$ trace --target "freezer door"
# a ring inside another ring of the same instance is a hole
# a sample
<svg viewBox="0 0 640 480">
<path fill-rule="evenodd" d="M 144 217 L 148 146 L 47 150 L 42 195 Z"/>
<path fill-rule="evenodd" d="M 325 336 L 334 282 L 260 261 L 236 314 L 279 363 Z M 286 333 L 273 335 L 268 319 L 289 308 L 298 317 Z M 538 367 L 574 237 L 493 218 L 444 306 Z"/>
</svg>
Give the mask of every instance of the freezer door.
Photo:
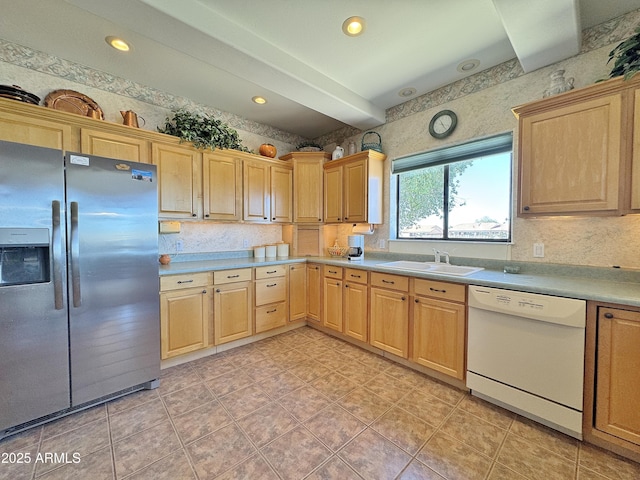
<svg viewBox="0 0 640 480">
<path fill-rule="evenodd" d="M 69 281 L 71 386 L 72 405 L 76 406 L 158 378 L 160 369 L 159 296 L 157 218 L 157 179 L 155 166 L 79 154 L 67 154 L 65 158 L 67 182 Z"/>
<path fill-rule="evenodd" d="M 0 141 L 0 314 L 0 431 L 70 407 L 66 287 L 66 268 L 64 214 L 63 156 L 61 151 Z"/>
</svg>

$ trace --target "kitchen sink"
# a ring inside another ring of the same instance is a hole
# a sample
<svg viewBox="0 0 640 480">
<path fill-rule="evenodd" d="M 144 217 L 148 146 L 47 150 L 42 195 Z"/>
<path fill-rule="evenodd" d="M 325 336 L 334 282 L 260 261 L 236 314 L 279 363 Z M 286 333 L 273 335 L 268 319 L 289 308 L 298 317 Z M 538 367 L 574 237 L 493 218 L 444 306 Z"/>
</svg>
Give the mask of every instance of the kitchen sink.
<svg viewBox="0 0 640 480">
<path fill-rule="evenodd" d="M 409 261 L 396 261 L 377 264 L 377 266 L 406 271 L 414 271 L 440 274 L 458 276 L 467 276 L 482 270 L 482 267 L 475 267 L 452 265 L 444 263 Z"/>
<path fill-rule="evenodd" d="M 458 276 L 465 276 L 470 275 L 479 271 L 485 269 L 481 267 L 476 267 L 462 266 L 446 264 L 434 264 L 432 268 L 428 271 L 432 273 L 451 275 Z"/>
<path fill-rule="evenodd" d="M 421 272 L 428 271 L 437 264 L 431 262 L 405 261 L 396 261 L 390 262 L 377 264 L 377 266 L 402 270 L 423 271 Z"/>
</svg>

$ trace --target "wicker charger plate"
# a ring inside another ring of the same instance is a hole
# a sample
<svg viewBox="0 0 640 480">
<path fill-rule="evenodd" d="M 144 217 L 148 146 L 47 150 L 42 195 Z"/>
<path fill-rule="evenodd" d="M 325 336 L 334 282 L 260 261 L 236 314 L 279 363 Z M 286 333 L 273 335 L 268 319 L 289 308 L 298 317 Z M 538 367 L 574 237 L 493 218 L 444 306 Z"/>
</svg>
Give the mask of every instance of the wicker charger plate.
<svg viewBox="0 0 640 480">
<path fill-rule="evenodd" d="M 102 110 L 96 102 L 89 97 L 79 92 L 71 90 L 57 90 L 49 93 L 44 100 L 44 105 L 49 108 L 94 118 L 104 119 L 104 115 Z"/>
</svg>

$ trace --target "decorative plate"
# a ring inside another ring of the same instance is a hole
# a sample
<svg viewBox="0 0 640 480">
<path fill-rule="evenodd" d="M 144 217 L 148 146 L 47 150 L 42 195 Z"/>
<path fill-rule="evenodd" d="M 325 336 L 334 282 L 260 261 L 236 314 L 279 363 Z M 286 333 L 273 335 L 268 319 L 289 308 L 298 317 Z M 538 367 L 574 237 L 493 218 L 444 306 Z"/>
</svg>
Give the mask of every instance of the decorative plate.
<svg viewBox="0 0 640 480">
<path fill-rule="evenodd" d="M 76 91 L 63 89 L 50 92 L 46 97 L 44 101 L 44 105 L 49 108 L 94 118 L 104 119 L 104 115 L 102 110 L 96 102 L 89 97 Z"/>
</svg>

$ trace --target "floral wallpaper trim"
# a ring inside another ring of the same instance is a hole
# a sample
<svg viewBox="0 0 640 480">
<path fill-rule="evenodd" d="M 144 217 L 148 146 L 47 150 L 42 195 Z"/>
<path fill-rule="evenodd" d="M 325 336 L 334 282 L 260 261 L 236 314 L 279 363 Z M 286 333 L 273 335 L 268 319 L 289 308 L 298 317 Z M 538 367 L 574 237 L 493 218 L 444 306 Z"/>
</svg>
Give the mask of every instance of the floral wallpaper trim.
<svg viewBox="0 0 640 480">
<path fill-rule="evenodd" d="M 106 91 L 115 94 L 131 98 L 154 105 L 172 110 L 183 108 L 199 113 L 206 113 L 214 116 L 235 129 L 239 129 L 270 138 L 292 144 L 300 143 L 304 138 L 300 136 L 266 125 L 246 119 L 237 115 L 194 102 L 186 98 L 165 92 L 104 72 L 53 56 L 0 38 L 0 61 L 26 68 Z"/>
</svg>

